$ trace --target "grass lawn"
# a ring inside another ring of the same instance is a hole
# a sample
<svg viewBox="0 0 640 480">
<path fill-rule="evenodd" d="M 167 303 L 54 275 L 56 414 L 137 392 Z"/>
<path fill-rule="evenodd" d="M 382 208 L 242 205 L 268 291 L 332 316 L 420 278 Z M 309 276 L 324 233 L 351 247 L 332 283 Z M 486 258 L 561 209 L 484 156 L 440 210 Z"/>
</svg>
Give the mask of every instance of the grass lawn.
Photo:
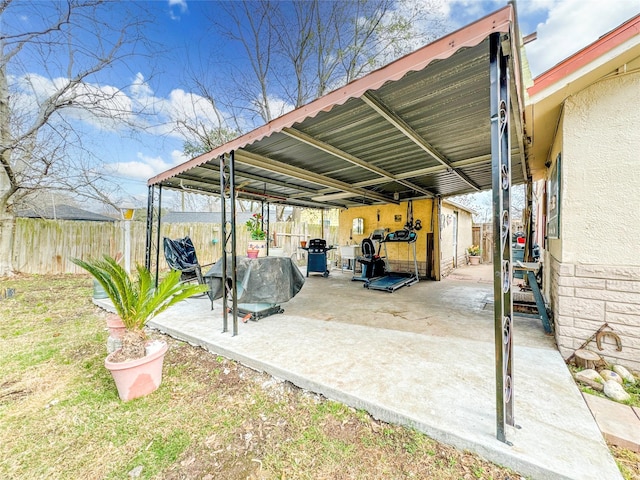
<svg viewBox="0 0 640 480">
<path fill-rule="evenodd" d="M 92 282 L 85 276 L 19 276 L 1 281 L 0 290 L 15 288 L 15 296 L 0 301 L 0 479 L 123 479 L 132 477 L 146 479 L 401 479 L 520 479 L 519 475 L 476 456 L 436 442 L 413 430 L 376 421 L 369 415 L 302 390 L 224 358 L 151 331 L 149 336 L 167 339 L 170 347 L 165 360 L 163 383 L 151 396 L 125 403 L 120 401 L 114 384 L 103 364 L 106 352 L 105 314 L 91 304 Z M 640 457 L 632 452 L 613 449 L 626 479 L 640 479 Z"/>
</svg>

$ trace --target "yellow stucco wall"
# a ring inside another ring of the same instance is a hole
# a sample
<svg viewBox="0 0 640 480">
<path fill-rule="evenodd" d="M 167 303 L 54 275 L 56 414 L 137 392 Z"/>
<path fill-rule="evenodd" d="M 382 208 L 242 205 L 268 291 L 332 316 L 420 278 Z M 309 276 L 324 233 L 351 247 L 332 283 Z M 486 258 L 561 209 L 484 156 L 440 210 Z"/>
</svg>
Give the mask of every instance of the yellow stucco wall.
<svg viewBox="0 0 640 480">
<path fill-rule="evenodd" d="M 402 230 L 407 220 L 407 202 L 402 202 L 398 205 L 385 205 L 353 207 L 340 213 L 339 225 L 339 245 L 361 244 L 363 239 L 369 237 L 374 230 L 382 228 L 388 231 Z M 472 217 L 471 213 L 455 205 L 442 201 L 441 217 L 444 221 L 441 232 L 433 238 L 434 258 L 432 275 L 439 280 L 438 268 L 441 268 L 441 276 L 446 276 L 454 266 L 453 237 L 452 217 L 456 214 L 458 221 L 458 231 L 457 252 L 458 266 L 463 265 L 466 248 L 472 244 Z M 430 199 L 413 201 L 413 219 L 422 221 L 422 229 L 417 231 L 416 254 L 421 276 L 427 273 L 428 254 L 427 249 L 427 234 L 439 231 L 438 219 L 433 217 L 434 201 Z M 413 259 L 410 245 L 402 243 L 387 243 L 388 258 L 392 268 L 398 267 L 402 270 L 408 270 Z M 364 234 L 354 234 L 352 227 L 354 218 L 362 218 L 364 222 Z"/>
<path fill-rule="evenodd" d="M 341 211 L 339 221 L 339 239 L 340 245 L 346 245 L 361 244 L 363 239 L 369 237 L 374 230 L 381 228 L 391 231 L 402 230 L 407 220 L 407 202 L 402 202 L 397 205 L 393 204 L 358 207 L 354 207 Z M 427 259 L 426 234 L 432 231 L 432 209 L 433 203 L 431 199 L 413 201 L 413 221 L 420 220 L 423 228 L 417 232 L 416 254 L 420 267 L 421 274 L 423 274 Z M 387 250 L 390 261 L 413 262 L 413 257 L 409 245 L 404 243 L 387 243 Z M 353 218 L 364 218 L 364 232 L 360 235 L 353 234 L 352 228 Z"/>
</svg>

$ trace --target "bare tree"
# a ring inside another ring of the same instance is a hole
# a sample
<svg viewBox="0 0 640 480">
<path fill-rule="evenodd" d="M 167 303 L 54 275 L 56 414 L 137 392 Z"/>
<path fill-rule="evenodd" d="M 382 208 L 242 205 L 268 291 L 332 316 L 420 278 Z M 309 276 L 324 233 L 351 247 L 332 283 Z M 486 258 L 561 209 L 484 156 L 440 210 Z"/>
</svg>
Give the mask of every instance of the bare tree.
<svg viewBox="0 0 640 480">
<path fill-rule="evenodd" d="M 205 98 L 216 113 L 216 119 L 207 126 L 188 120 L 180 126 L 183 131 L 189 130 L 195 142 L 185 142 L 185 152 L 190 156 L 212 150 L 220 140 L 228 140 L 226 133 L 239 134 L 296 108 L 405 54 L 442 33 L 444 23 L 430 0 L 348 0 L 344 1 L 298 0 L 283 2 L 265 0 L 258 2 L 244 0 L 214 4 L 213 8 L 225 10 L 224 21 L 219 20 L 219 11 L 213 10 L 210 17 L 217 33 L 222 32 L 229 42 L 226 46 L 207 47 L 212 57 L 200 71 L 192 70 L 188 80 L 201 97 Z M 234 57 L 224 59 L 225 50 L 233 51 Z M 277 218 L 282 218 L 283 211 L 280 207 Z"/>
<path fill-rule="evenodd" d="M 444 27 L 442 18 L 435 7 L 436 3 L 428 0 L 417 4 L 411 0 L 350 0 L 339 2 L 327 2 L 319 0 L 295 0 L 291 2 L 255 2 L 245 0 L 223 4 L 226 15 L 224 23 L 211 16 L 213 25 L 229 39 L 229 51 L 237 52 L 239 46 L 245 55 L 221 62 L 220 57 L 225 48 L 217 48 L 211 63 L 219 66 L 217 71 L 224 72 L 225 80 L 219 81 L 217 99 L 230 117 L 236 120 L 236 130 L 241 131 L 256 126 L 256 122 L 269 122 L 289 109 L 298 107 L 403 55 L 441 34 Z M 255 122 L 248 126 L 247 116 Z"/>
<path fill-rule="evenodd" d="M 484 191 L 450 197 L 451 200 L 474 211 L 473 220 L 476 223 L 487 223 L 492 221 L 493 214 L 492 199 L 492 195 L 491 191 Z M 513 218 L 520 218 L 525 206 L 525 191 L 526 189 L 524 185 L 515 185 L 511 191 L 511 210 Z"/>
<path fill-rule="evenodd" d="M 183 145 L 183 152 L 189 157 L 195 157 L 208 152 L 225 143 L 232 140 L 238 136 L 237 132 L 223 128 L 225 127 L 217 127 L 211 130 L 207 130 L 205 125 L 199 124 L 200 129 L 192 128 L 192 134 L 195 140 L 186 140 Z M 184 128 L 190 128 L 186 124 Z"/>
<path fill-rule="evenodd" d="M 134 121 L 132 107 L 122 88 L 106 87 L 99 82 L 98 75 L 109 71 L 116 65 L 137 54 L 137 49 L 145 42 L 140 29 L 152 19 L 147 15 L 137 15 L 126 9 L 139 7 L 136 3 L 127 5 L 107 0 L 72 0 L 49 2 L 37 2 L 2 0 L 0 4 L 0 121 L 0 275 L 12 274 L 11 256 L 15 206 L 42 190 L 65 191 L 113 203 L 105 178 L 88 148 L 84 144 L 80 125 L 87 122 L 111 128 Z"/>
</svg>

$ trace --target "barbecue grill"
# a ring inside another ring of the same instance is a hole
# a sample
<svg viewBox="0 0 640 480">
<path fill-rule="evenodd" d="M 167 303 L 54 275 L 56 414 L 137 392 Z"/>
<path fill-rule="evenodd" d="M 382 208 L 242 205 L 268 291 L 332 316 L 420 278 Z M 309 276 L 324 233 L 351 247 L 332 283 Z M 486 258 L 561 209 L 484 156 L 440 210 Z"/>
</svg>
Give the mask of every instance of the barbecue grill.
<svg viewBox="0 0 640 480">
<path fill-rule="evenodd" d="M 307 278 L 310 272 L 322 273 L 324 277 L 328 277 L 329 271 L 327 268 L 327 256 L 326 252 L 334 248 L 332 247 L 327 247 L 325 239 L 310 239 L 307 245 L 309 246 L 302 248 L 308 252 L 307 261 Z"/>
</svg>

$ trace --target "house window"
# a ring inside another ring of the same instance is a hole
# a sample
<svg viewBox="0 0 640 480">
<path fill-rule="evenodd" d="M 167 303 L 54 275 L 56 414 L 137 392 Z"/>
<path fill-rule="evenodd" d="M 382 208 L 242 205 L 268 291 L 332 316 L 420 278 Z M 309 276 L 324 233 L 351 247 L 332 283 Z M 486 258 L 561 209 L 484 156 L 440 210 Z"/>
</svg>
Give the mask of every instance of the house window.
<svg viewBox="0 0 640 480">
<path fill-rule="evenodd" d="M 362 218 L 354 218 L 352 222 L 352 234 L 355 235 L 362 235 L 364 232 L 364 219 Z"/>
<path fill-rule="evenodd" d="M 552 169 L 548 184 L 548 199 L 547 234 L 548 238 L 552 238 L 556 239 L 560 238 L 560 209 L 561 161 L 561 153 L 558 153 L 558 155 Z"/>
</svg>

